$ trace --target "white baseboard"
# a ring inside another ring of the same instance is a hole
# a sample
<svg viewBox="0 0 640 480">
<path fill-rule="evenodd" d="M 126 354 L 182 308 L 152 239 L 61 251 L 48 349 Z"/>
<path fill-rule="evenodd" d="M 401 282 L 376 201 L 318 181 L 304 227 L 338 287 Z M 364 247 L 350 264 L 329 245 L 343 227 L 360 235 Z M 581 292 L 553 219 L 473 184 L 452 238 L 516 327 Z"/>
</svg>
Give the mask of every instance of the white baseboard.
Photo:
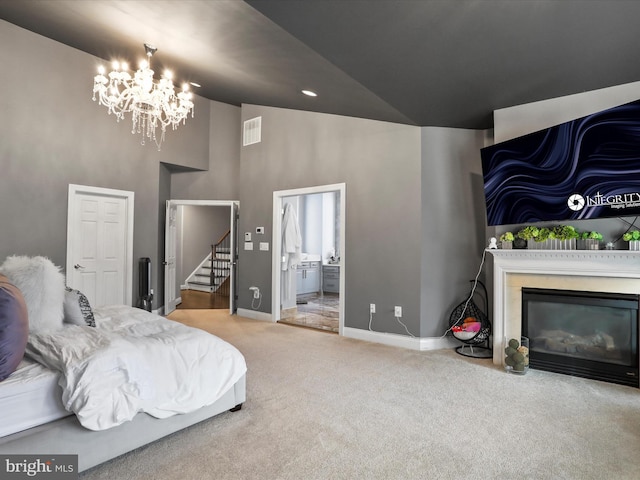
<svg viewBox="0 0 640 480">
<path fill-rule="evenodd" d="M 257 320 L 273 322 L 273 317 L 271 313 L 266 313 L 253 310 L 245 309 L 238 308 L 236 314 L 243 317 L 252 319 Z"/>
<path fill-rule="evenodd" d="M 393 346 L 410 349 L 423 351 L 453 348 L 459 346 L 461 343 L 448 337 L 433 337 L 415 338 L 402 335 L 365 330 L 348 327 L 343 327 L 343 336 L 356 339 Z"/>
<path fill-rule="evenodd" d="M 461 344 L 461 342 L 450 337 L 424 337 L 420 339 L 420 350 L 424 351 L 433 350 L 446 349 L 459 347 Z"/>
</svg>

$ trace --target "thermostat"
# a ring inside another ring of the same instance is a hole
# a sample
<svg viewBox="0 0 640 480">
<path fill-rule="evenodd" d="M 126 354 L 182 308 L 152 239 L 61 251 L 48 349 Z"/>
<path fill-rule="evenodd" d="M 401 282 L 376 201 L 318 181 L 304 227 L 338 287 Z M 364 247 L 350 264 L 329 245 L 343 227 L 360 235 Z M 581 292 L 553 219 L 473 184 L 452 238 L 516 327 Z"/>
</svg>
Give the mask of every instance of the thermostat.
<svg viewBox="0 0 640 480">
<path fill-rule="evenodd" d="M 256 234 L 264 234 L 264 227 L 256 227 Z"/>
<path fill-rule="evenodd" d="M 245 232 L 245 241 L 251 241 L 251 232 Z"/>
</svg>

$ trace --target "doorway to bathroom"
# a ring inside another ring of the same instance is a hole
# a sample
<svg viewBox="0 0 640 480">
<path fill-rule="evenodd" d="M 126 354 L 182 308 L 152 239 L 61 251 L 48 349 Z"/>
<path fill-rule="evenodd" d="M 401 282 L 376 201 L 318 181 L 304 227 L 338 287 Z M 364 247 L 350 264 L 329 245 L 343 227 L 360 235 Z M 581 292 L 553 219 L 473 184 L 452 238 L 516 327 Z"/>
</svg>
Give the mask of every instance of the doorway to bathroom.
<svg viewBox="0 0 640 480">
<path fill-rule="evenodd" d="M 329 185 L 274 192 L 273 207 L 272 305 L 273 321 L 315 328 L 342 334 L 344 324 L 345 220 L 346 191 L 345 184 Z M 293 220 L 300 237 L 300 263 L 293 266 L 288 265 L 288 259 L 283 250 L 283 245 L 287 247 L 283 229 L 291 226 Z"/>
</svg>

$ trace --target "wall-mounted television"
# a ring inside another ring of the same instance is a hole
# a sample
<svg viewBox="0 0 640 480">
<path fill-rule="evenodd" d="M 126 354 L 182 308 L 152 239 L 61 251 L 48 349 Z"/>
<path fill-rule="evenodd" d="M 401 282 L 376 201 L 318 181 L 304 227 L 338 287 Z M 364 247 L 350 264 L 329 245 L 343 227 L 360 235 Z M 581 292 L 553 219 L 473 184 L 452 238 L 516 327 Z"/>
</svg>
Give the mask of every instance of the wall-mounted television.
<svg viewBox="0 0 640 480">
<path fill-rule="evenodd" d="M 638 100 L 481 149 L 481 153 L 488 226 L 499 225 L 591 219 L 640 215 L 640 100 Z"/>
</svg>

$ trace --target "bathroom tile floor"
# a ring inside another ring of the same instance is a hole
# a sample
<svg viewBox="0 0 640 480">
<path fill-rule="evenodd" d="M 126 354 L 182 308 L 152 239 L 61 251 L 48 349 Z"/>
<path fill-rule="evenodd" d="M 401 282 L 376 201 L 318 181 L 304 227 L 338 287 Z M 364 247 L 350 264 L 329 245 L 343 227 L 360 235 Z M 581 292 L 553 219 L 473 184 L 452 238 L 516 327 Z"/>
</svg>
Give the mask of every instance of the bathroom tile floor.
<svg viewBox="0 0 640 480">
<path fill-rule="evenodd" d="M 331 332 L 338 333 L 339 329 L 339 295 L 332 293 L 326 293 L 322 294 L 298 295 L 298 301 L 297 308 L 284 312 L 280 322 L 286 324 L 314 328 Z"/>
</svg>

